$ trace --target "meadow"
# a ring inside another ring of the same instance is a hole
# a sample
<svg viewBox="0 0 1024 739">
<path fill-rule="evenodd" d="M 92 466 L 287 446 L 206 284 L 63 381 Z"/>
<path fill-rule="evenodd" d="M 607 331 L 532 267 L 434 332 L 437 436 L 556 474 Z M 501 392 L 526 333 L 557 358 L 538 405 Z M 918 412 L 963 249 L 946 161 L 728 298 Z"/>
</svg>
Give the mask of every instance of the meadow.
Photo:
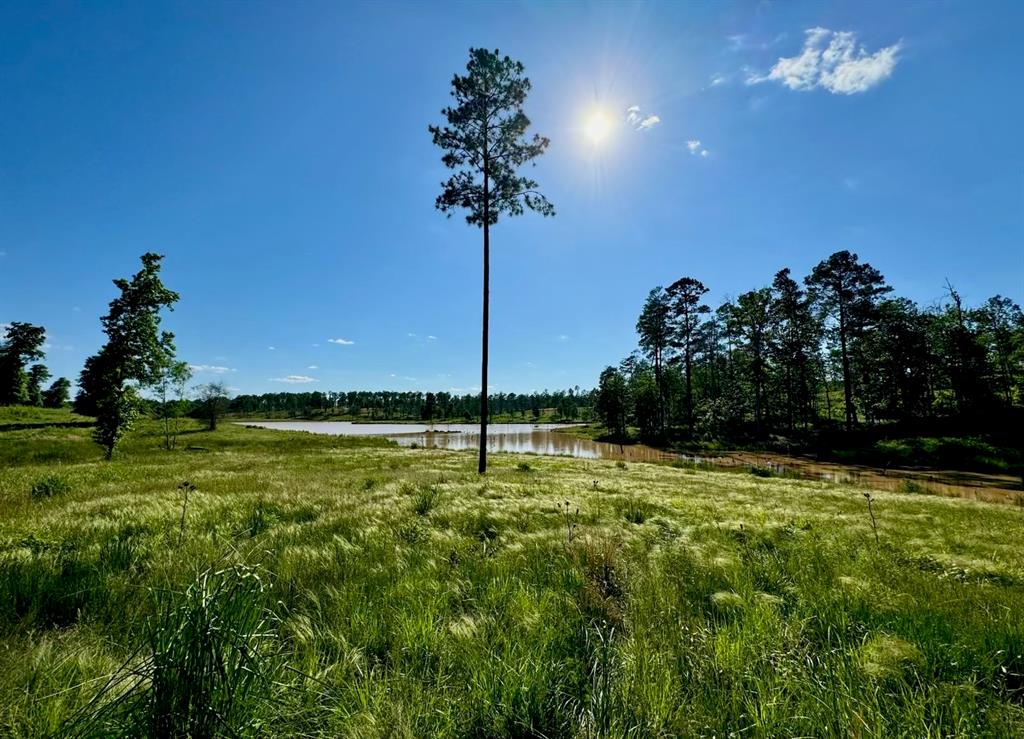
<svg viewBox="0 0 1024 739">
<path fill-rule="evenodd" d="M 227 424 L 214 433 L 189 425 L 173 452 L 162 450 L 159 426 L 145 422 L 107 463 L 79 419 L 40 411 L 38 417 L 0 418 L 0 736 L 85 736 L 619 737 L 678 736 L 1008 737 L 1024 735 L 1024 509 L 949 498 L 874 491 L 869 512 L 864 488 L 659 465 L 496 454 L 486 477 L 477 476 L 474 454 L 400 448 L 387 441 L 258 430 Z"/>
</svg>

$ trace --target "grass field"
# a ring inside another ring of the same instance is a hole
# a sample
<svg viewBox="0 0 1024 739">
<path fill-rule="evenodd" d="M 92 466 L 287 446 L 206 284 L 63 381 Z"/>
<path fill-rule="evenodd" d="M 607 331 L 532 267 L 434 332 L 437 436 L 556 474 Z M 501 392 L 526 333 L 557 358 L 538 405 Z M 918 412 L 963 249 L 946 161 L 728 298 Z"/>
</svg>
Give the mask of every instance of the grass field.
<svg viewBox="0 0 1024 739">
<path fill-rule="evenodd" d="M 56 416 L 0 426 L 0 736 L 637 736 L 771 736 L 918 737 L 1024 735 L 1024 509 L 945 498 L 876 493 L 877 543 L 862 490 L 821 483 L 598 461 L 495 455 L 487 478 L 477 477 L 473 455 L 393 446 L 384 441 L 226 427 L 213 434 L 189 428 L 175 452 L 162 451 L 157 427 L 142 426 L 109 464 L 78 425 L 26 426 L 79 421 Z"/>
</svg>

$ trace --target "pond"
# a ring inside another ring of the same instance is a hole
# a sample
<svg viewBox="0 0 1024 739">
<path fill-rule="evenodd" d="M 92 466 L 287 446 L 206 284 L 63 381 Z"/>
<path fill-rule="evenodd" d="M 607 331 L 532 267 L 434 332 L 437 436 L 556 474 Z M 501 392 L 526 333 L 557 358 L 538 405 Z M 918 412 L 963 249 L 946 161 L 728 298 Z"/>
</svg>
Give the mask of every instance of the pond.
<svg viewBox="0 0 1024 739">
<path fill-rule="evenodd" d="M 670 461 L 678 465 L 747 471 L 766 476 L 781 476 L 863 486 L 878 490 L 963 497 L 994 502 L 1022 504 L 1024 500 L 1020 479 L 1011 475 L 935 470 L 888 469 L 815 460 L 810 458 L 771 453 L 735 451 L 703 456 L 673 453 L 638 444 L 622 445 L 585 439 L 557 430 L 571 426 L 567 424 L 506 423 L 488 425 L 488 451 L 644 462 Z M 303 421 L 261 421 L 242 424 L 269 429 L 290 430 L 333 435 L 384 436 L 403 446 L 455 450 L 479 449 L 479 424 L 369 423 Z"/>
<path fill-rule="evenodd" d="M 675 459 L 676 455 L 642 445 L 622 445 L 583 439 L 572 434 L 555 431 L 568 424 L 505 423 L 488 425 L 488 452 L 526 453 L 594 459 L 612 459 L 630 461 L 658 461 Z M 302 431 L 333 435 L 383 436 L 401 445 L 454 450 L 479 449 L 479 424 L 442 423 L 429 424 L 415 423 L 366 423 L 299 421 L 267 421 L 263 422 L 249 422 L 244 425 L 270 429 Z"/>
</svg>

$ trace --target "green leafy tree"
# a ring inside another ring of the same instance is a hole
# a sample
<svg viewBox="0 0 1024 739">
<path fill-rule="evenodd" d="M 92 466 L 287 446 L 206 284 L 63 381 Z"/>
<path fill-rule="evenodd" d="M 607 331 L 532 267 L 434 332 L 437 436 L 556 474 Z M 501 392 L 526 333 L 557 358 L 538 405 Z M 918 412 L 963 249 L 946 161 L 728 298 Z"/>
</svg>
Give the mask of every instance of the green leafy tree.
<svg viewBox="0 0 1024 739">
<path fill-rule="evenodd" d="M 671 314 L 670 299 L 664 288 L 658 287 L 651 290 L 646 300 L 636 325 L 640 347 L 653 369 L 657 400 L 656 407 L 656 420 L 657 436 L 664 436 L 666 428 L 666 398 L 664 376 L 664 368 L 671 346 L 673 330 L 670 318 Z"/>
<path fill-rule="evenodd" d="M 937 321 L 939 352 L 943 359 L 943 364 L 958 414 L 962 416 L 976 414 L 985 409 L 993 398 L 993 388 L 986 380 L 992 376 L 988 352 L 972 312 L 965 308 L 960 294 L 951 284 L 946 283 L 950 301 Z"/>
<path fill-rule="evenodd" d="M 816 383 L 814 379 L 817 373 L 814 365 L 820 343 L 819 323 L 815 319 L 806 293 L 790 275 L 790 270 L 786 268 L 777 272 L 772 282 L 773 357 L 778 373 L 777 383 L 781 392 L 787 427 L 791 432 L 798 420 L 806 430 L 815 412 L 814 404 Z"/>
<path fill-rule="evenodd" d="M 227 386 L 220 381 L 203 384 L 198 387 L 198 401 L 208 425 L 208 430 L 212 431 L 216 430 L 218 421 L 228 407 L 230 398 Z"/>
<path fill-rule="evenodd" d="M 998 295 L 988 299 L 980 308 L 974 310 L 974 320 L 978 328 L 980 341 L 985 346 L 993 372 L 992 381 L 993 389 L 1008 407 L 1014 403 L 1015 391 L 1019 402 L 1024 388 L 1024 313 L 1019 305 L 1008 298 Z"/>
<path fill-rule="evenodd" d="M 526 131 L 530 123 L 523 109 L 531 85 L 520 62 L 485 49 L 470 49 L 466 75 L 455 75 L 452 81 L 453 105 L 442 110 L 448 125 L 428 127 L 434 143 L 444 151 L 442 162 L 455 173 L 445 182 L 435 204 L 439 210 L 449 215 L 459 209 L 467 211 L 466 222 L 483 228 L 483 307 L 480 410 L 481 422 L 481 439 L 485 440 L 488 418 L 488 381 L 490 226 L 497 223 L 500 214 L 521 215 L 527 208 L 546 216 L 554 215 L 553 205 L 539 192 L 535 181 L 518 173 L 519 168 L 543 154 L 549 144 L 548 138 L 537 135 L 526 139 Z M 478 470 L 482 475 L 486 470 L 486 443 L 480 443 Z"/>
<path fill-rule="evenodd" d="M 858 370 L 865 414 L 871 420 L 886 420 L 909 421 L 915 418 L 924 418 L 931 414 L 931 388 L 935 362 L 930 344 L 930 323 L 932 317 L 922 313 L 913 302 L 905 298 L 895 298 L 881 301 L 878 306 L 877 317 L 874 328 L 862 338 L 863 351 L 858 354 Z"/>
<path fill-rule="evenodd" d="M 768 361 L 771 348 L 771 291 L 767 288 L 760 288 L 742 294 L 731 304 L 727 314 L 727 324 L 732 335 L 738 339 L 737 349 L 743 353 L 745 360 L 743 364 L 748 374 L 748 382 L 752 390 L 755 434 L 759 436 L 764 433 L 764 419 L 766 412 L 766 390 L 769 368 Z"/>
<path fill-rule="evenodd" d="M 875 319 L 877 302 L 880 296 L 890 291 L 881 273 L 868 263 L 861 263 L 857 254 L 844 250 L 835 253 L 817 265 L 806 279 L 812 301 L 822 316 L 833 320 L 833 334 L 838 345 L 843 385 L 846 430 L 851 430 L 858 421 L 854 393 L 853 354 L 857 340 L 871 327 Z"/>
<path fill-rule="evenodd" d="M 28 383 L 29 377 L 25 367 L 31 361 L 41 359 L 44 355 L 42 348 L 45 338 L 45 328 L 23 322 L 13 322 L 7 325 L 3 339 L 0 343 L 0 405 L 14 405 L 29 402 L 28 391 Z"/>
<path fill-rule="evenodd" d="M 627 382 L 621 371 L 613 367 L 607 367 L 600 376 L 595 407 L 595 411 L 600 421 L 609 431 L 614 438 L 621 440 L 625 439 L 627 431 L 629 415 L 629 402 Z"/>
<path fill-rule="evenodd" d="M 75 409 L 94 410 L 97 420 L 94 437 L 110 459 L 118 442 L 130 430 L 140 411 L 139 387 L 153 385 L 174 354 L 173 334 L 159 331 L 161 308 L 171 309 L 180 296 L 165 287 L 160 279 L 161 255 L 146 253 L 141 257 L 142 269 L 129 280 L 117 279 L 113 281 L 121 294 L 110 303 L 108 314 L 101 319 L 108 340 L 97 354 L 87 360 L 79 381 L 80 392 Z"/>
<path fill-rule="evenodd" d="M 59 376 L 43 394 L 43 405 L 48 408 L 62 408 L 69 402 L 71 382 L 66 378 Z"/>
<path fill-rule="evenodd" d="M 710 308 L 701 302 L 708 289 L 697 279 L 690 277 L 683 277 L 671 284 L 666 291 L 673 323 L 673 344 L 680 352 L 684 367 L 686 420 L 689 432 L 693 433 L 694 415 L 693 370 L 695 350 L 699 344 L 701 324 L 704 316 L 710 312 Z"/>
<path fill-rule="evenodd" d="M 163 427 L 165 449 L 172 450 L 176 448 L 177 437 L 180 432 L 180 420 L 186 408 L 185 389 L 193 373 L 186 362 L 176 361 L 172 359 L 161 368 L 157 379 L 152 388 L 158 399 L 158 415 Z"/>
<path fill-rule="evenodd" d="M 41 364 L 34 364 L 30 368 L 27 374 L 26 387 L 26 402 L 30 405 L 41 407 L 43 406 L 44 384 L 51 376 L 51 374 L 46 366 Z"/>
</svg>

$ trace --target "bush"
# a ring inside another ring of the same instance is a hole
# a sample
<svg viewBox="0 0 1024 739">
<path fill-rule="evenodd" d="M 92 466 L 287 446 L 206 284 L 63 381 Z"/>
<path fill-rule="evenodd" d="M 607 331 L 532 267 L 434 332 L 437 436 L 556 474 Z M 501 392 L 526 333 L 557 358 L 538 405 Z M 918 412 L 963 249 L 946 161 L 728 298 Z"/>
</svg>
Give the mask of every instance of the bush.
<svg viewBox="0 0 1024 739">
<path fill-rule="evenodd" d="M 71 486 L 63 476 L 52 474 L 41 479 L 34 483 L 29 493 L 33 499 L 40 499 L 63 495 L 70 492 Z"/>
</svg>

